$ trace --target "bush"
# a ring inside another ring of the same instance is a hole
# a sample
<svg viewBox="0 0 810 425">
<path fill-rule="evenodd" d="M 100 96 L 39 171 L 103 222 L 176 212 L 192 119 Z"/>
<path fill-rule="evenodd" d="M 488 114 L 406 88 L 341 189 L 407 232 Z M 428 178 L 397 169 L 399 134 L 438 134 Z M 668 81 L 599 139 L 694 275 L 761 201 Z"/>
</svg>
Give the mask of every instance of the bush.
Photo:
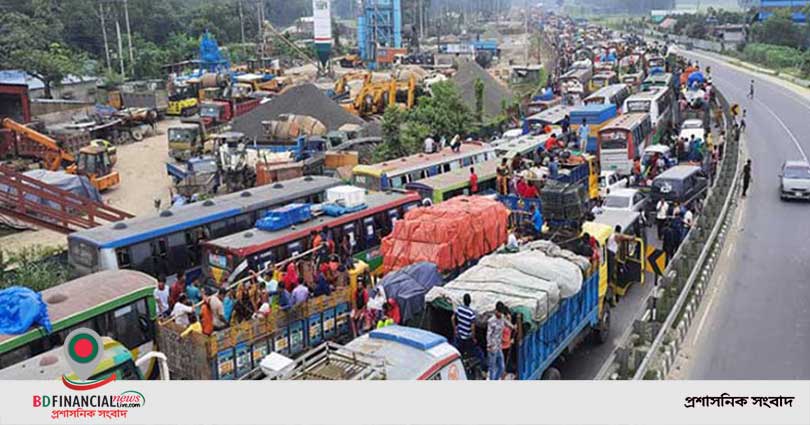
<svg viewBox="0 0 810 425">
<path fill-rule="evenodd" d="M 17 285 L 28 287 L 36 291 L 40 291 L 60 284 L 69 279 L 71 268 L 59 258 L 64 254 L 64 250 L 60 248 L 35 245 L 15 252 L 6 252 L 0 251 L 0 289 Z"/>
<path fill-rule="evenodd" d="M 748 43 L 743 50 L 743 59 L 747 61 L 753 62 L 776 69 L 781 68 L 794 67 L 802 64 L 802 57 L 807 56 L 801 50 L 789 47 L 758 43 Z"/>
</svg>

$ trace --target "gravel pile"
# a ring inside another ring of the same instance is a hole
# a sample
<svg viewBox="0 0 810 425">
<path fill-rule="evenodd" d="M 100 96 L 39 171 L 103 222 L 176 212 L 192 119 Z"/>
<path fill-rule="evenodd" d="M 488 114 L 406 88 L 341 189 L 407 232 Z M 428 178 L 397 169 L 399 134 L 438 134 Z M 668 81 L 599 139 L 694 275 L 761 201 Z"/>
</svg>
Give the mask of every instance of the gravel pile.
<svg viewBox="0 0 810 425">
<path fill-rule="evenodd" d="M 501 111 L 502 100 L 511 101 L 513 95 L 510 90 L 499 82 L 491 75 L 474 61 L 462 59 L 458 61 L 458 71 L 453 75 L 452 80 L 457 86 L 465 102 L 472 112 L 475 110 L 476 99 L 475 92 L 475 83 L 477 79 L 481 79 L 484 84 L 484 113 L 485 117 L 493 117 L 498 115 Z"/>
<path fill-rule="evenodd" d="M 352 124 L 365 125 L 366 122 L 346 111 L 327 96 L 313 84 L 308 83 L 288 88 L 272 100 L 255 108 L 251 111 L 234 119 L 232 126 L 234 131 L 241 132 L 250 138 L 255 138 L 260 141 L 264 139 L 264 132 L 261 122 L 275 119 L 282 114 L 293 114 L 308 115 L 320 121 L 326 126 L 328 131 L 336 130 L 344 124 Z"/>
</svg>

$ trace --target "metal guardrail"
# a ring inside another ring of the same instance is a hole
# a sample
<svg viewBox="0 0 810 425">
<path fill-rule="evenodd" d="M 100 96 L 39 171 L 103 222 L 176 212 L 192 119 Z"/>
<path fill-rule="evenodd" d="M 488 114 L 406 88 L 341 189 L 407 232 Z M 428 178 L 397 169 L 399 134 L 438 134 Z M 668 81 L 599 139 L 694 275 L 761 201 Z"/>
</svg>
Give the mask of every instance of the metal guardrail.
<svg viewBox="0 0 810 425">
<path fill-rule="evenodd" d="M 703 270 L 707 259 L 713 247 L 722 226 L 729 211 L 739 176 L 739 159 L 740 155 L 738 135 L 734 134 L 733 125 L 734 120 L 729 111 L 729 104 L 722 94 L 717 91 L 717 100 L 726 120 L 726 134 L 733 135 L 726 143 L 726 152 L 718 174 L 716 183 L 708 197 L 722 196 L 722 193 L 715 193 L 719 189 L 726 191 L 721 210 L 714 219 L 714 224 L 708 238 L 704 241 L 694 240 L 700 239 L 699 232 L 690 232 L 686 240 L 681 246 L 673 259 L 681 260 L 682 256 L 689 255 L 684 248 L 689 241 L 702 242 L 703 246 L 699 256 L 678 296 L 676 303 L 670 311 L 637 369 L 633 377 L 634 380 L 644 379 L 654 359 L 658 356 L 666 335 L 670 332 L 676 320 L 681 314 L 695 282 Z M 672 261 L 666 271 L 666 275 L 671 276 L 673 272 L 673 266 L 677 261 Z M 730 179 L 729 184 L 724 184 L 723 179 Z M 707 204 L 711 201 L 707 197 Z"/>
</svg>

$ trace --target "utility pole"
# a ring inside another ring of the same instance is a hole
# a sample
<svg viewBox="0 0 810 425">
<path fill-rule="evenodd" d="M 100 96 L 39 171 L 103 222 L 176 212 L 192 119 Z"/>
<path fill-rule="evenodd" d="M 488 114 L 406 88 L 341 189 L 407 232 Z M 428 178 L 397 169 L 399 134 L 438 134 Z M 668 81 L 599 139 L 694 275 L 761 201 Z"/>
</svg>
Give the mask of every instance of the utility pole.
<svg viewBox="0 0 810 425">
<path fill-rule="evenodd" d="M 244 17 L 243 13 L 242 0 L 237 0 L 238 9 L 240 21 L 241 39 L 242 44 L 246 44 L 245 38 L 245 34 Z"/>
<path fill-rule="evenodd" d="M 264 21 L 263 17 L 264 13 L 263 8 L 264 10 L 263 0 L 257 0 L 257 11 L 258 29 L 258 33 L 261 52 L 259 56 L 262 57 L 264 56 L 266 52 L 265 45 L 265 41 L 263 27 L 263 21 Z"/>
<path fill-rule="evenodd" d="M 134 57 L 132 43 L 132 37 L 130 29 L 130 22 L 128 12 L 128 0 L 124 0 L 124 7 L 126 26 L 128 42 L 128 48 L 129 52 L 130 64 L 131 69 L 134 69 Z"/>
<path fill-rule="evenodd" d="M 422 44 L 425 36 L 424 31 L 424 11 L 423 0 L 418 0 L 418 9 L 419 31 L 420 45 Z"/>
<path fill-rule="evenodd" d="M 99 14 L 101 22 L 101 26 L 104 44 L 105 55 L 106 59 L 107 69 L 109 73 L 112 73 L 111 66 L 111 61 L 108 43 L 108 39 L 106 29 L 104 13 L 103 2 L 99 2 Z"/>
<path fill-rule="evenodd" d="M 118 44 L 118 53 L 120 64 L 120 71 L 122 78 L 125 78 L 124 64 L 123 51 L 123 47 L 122 43 L 120 25 L 118 20 L 116 18 L 116 29 Z"/>
</svg>

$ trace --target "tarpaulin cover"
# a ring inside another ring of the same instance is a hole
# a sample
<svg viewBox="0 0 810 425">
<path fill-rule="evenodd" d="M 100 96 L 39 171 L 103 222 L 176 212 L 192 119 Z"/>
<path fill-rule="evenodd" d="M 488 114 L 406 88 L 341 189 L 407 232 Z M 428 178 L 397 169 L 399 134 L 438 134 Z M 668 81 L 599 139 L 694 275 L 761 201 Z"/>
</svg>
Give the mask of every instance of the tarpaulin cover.
<svg viewBox="0 0 810 425">
<path fill-rule="evenodd" d="M 33 170 L 22 173 L 27 177 L 35 179 L 57 188 L 71 192 L 77 195 L 91 200 L 95 202 L 101 202 L 102 200 L 100 193 L 90 182 L 87 177 L 70 174 L 60 171 L 36 170 Z M 31 193 L 26 193 L 25 198 L 29 201 L 38 204 L 44 205 L 52 209 L 59 210 L 63 209 L 60 205 L 54 202 L 43 199 L 41 197 Z M 4 185 L 0 185 L 0 191 L 8 193 L 12 192 L 16 193 L 16 189 Z"/>
<path fill-rule="evenodd" d="M 691 87 L 694 83 L 703 83 L 705 82 L 705 78 L 702 72 L 697 71 L 690 74 L 689 75 L 687 81 L 689 86 Z"/>
<path fill-rule="evenodd" d="M 42 299 L 41 295 L 29 288 L 19 286 L 15 286 L 0 290 L 0 334 L 5 335 L 14 335 L 26 333 L 32 325 L 38 325 L 44 327 L 49 334 L 52 328 L 48 315 L 47 305 Z"/>
<path fill-rule="evenodd" d="M 431 288 L 443 285 L 443 279 L 435 264 L 428 262 L 419 262 L 390 273 L 385 276 L 381 282 L 387 297 L 394 298 L 401 308 L 401 318 L 403 323 L 408 321 L 422 312 L 425 304 L 424 297 Z"/>
<path fill-rule="evenodd" d="M 569 297 L 579 292 L 583 281 L 583 274 L 577 262 L 570 261 L 564 257 L 549 256 L 544 251 L 525 248 L 521 252 L 513 254 L 494 254 L 483 258 L 480 262 L 443 287 L 435 287 L 429 291 L 425 298 L 426 302 L 447 303 L 448 299 L 455 306 L 460 305 L 465 294 L 470 294 L 472 301 L 471 307 L 482 316 L 488 312 L 493 311 L 497 302 L 502 302 L 513 311 L 522 313 L 526 319 L 536 323 L 542 323 L 555 310 L 561 299 Z M 557 248 L 556 252 L 560 254 L 567 252 Z"/>
<path fill-rule="evenodd" d="M 399 220 L 394 227 L 393 232 L 382 241 L 383 266 L 386 273 L 421 261 L 434 262 L 442 272 L 452 270 L 463 265 L 469 260 L 477 259 L 491 252 L 506 242 L 509 211 L 499 201 L 477 196 L 459 196 L 432 207 L 413 209 L 406 214 L 403 220 Z"/>
</svg>

